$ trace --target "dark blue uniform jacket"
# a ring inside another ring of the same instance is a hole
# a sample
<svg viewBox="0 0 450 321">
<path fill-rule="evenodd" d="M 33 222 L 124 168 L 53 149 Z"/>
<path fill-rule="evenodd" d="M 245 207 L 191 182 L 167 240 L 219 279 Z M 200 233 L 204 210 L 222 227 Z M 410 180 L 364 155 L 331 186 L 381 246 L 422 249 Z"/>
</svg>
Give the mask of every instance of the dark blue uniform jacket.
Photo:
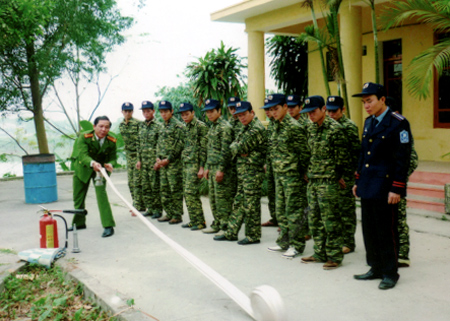
<svg viewBox="0 0 450 321">
<path fill-rule="evenodd" d="M 412 136 L 409 123 L 403 116 L 395 112 L 389 110 L 381 122 L 373 131 L 370 127 L 372 117 L 368 117 L 365 122 L 362 137 L 361 150 L 356 177 L 357 195 L 362 198 L 369 199 L 380 199 L 387 200 L 389 192 L 400 194 L 402 196 L 406 196 L 406 184 L 408 169 L 410 161 Z"/>
</svg>

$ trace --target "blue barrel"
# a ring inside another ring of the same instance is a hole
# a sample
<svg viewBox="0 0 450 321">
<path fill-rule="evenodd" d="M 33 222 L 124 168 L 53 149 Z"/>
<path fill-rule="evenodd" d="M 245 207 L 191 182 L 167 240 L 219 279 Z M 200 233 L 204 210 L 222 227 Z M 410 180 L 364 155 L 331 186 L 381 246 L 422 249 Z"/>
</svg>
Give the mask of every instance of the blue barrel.
<svg viewBox="0 0 450 321">
<path fill-rule="evenodd" d="M 58 200 L 57 189 L 56 169 L 55 162 L 55 156 L 52 154 L 39 154 L 35 155 L 22 156 L 24 182 L 25 194 L 25 202 L 31 204 L 47 203 L 56 201 Z"/>
</svg>

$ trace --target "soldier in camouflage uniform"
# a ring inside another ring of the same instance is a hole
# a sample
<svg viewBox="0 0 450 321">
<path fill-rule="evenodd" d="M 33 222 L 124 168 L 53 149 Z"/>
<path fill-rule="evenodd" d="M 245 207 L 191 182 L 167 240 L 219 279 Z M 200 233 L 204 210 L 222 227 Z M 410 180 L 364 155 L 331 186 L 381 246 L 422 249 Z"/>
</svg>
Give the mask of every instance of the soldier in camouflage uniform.
<svg viewBox="0 0 450 321">
<path fill-rule="evenodd" d="M 299 95 L 288 95 L 287 100 L 288 112 L 291 117 L 298 121 L 302 129 L 304 135 L 307 137 L 307 126 L 309 122 L 306 115 L 301 113 L 302 108 L 301 103 L 301 99 Z M 308 205 L 307 194 L 307 179 L 305 174 L 305 178 L 301 182 L 299 194 L 300 198 L 301 206 L 304 210 L 304 218 L 303 218 L 306 222 L 308 221 L 307 214 L 308 213 L 307 209 Z M 307 240 L 311 239 L 308 224 L 303 225 L 304 230 L 302 232 Z"/>
<path fill-rule="evenodd" d="M 159 110 L 164 123 L 160 133 L 157 145 L 156 162 L 153 169 L 160 171 L 160 185 L 162 205 L 167 214 L 157 220 L 160 222 L 169 222 L 169 224 L 177 224 L 182 222 L 183 208 L 183 188 L 182 179 L 183 171 L 181 158 L 181 154 L 185 144 L 185 131 L 184 124 L 178 120 L 173 115 L 173 111 L 171 103 L 163 100 L 159 104 Z"/>
<path fill-rule="evenodd" d="M 278 226 L 278 222 L 276 216 L 276 207 L 275 186 L 275 182 L 270 153 L 268 152 L 266 158 L 266 170 L 267 190 L 268 204 L 269 212 L 271 217 L 270 220 L 261 225 L 265 227 Z M 269 121 L 268 126 L 266 130 L 266 137 L 268 145 L 268 151 L 271 150 L 270 145 L 270 138 L 274 129 L 274 120 L 272 116 L 269 108 L 265 109 L 263 108 Z M 267 104 L 269 100 L 265 99 L 265 104 Z"/>
<path fill-rule="evenodd" d="M 410 247 L 409 236 L 409 227 L 407 223 L 407 214 L 406 210 L 407 206 L 407 199 L 403 196 L 400 200 L 398 207 L 398 220 L 399 242 L 398 267 L 410 267 L 409 251 Z M 411 153 L 410 166 L 408 172 L 408 179 L 417 167 L 418 165 L 418 155 L 414 147 L 414 141 L 411 136 Z"/>
<path fill-rule="evenodd" d="M 235 96 L 228 98 L 227 106 L 230 116 L 228 121 L 232 127 L 233 129 L 233 140 L 241 130 L 243 127 L 242 123 L 238 119 L 237 115 L 234 114 L 236 110 L 236 104 L 240 101 L 240 97 Z M 238 180 L 237 175 L 237 163 L 236 165 L 233 169 L 233 173 L 231 174 L 233 177 L 233 181 L 231 184 L 231 189 L 230 194 L 231 192 L 232 197 L 236 197 Z M 235 163 L 236 163 L 236 159 L 231 160 Z"/>
<path fill-rule="evenodd" d="M 406 210 L 407 206 L 407 201 L 406 197 L 402 196 L 398 205 L 398 220 L 399 242 L 398 267 L 410 267 L 409 251 L 410 247 L 409 236 L 409 227 L 407 224 L 407 214 Z M 412 136 L 411 139 L 411 155 L 410 164 L 407 175 L 409 180 L 410 176 L 418 166 L 418 155 L 414 147 L 414 141 Z M 399 112 L 398 105 L 393 97 L 386 97 L 386 105 L 393 111 Z"/>
<path fill-rule="evenodd" d="M 141 171 L 143 203 L 147 209 L 143 215 L 148 216 L 152 215 L 152 218 L 158 218 L 162 216 L 162 209 L 160 189 L 160 182 L 159 171 L 154 170 L 153 166 L 156 161 L 156 150 L 160 129 L 161 131 L 162 126 L 154 117 L 154 106 L 152 102 L 148 101 L 142 101 L 142 111 L 145 121 L 141 122 L 139 131 L 138 156 L 138 162 L 136 167 Z"/>
<path fill-rule="evenodd" d="M 343 176 L 347 158 L 345 140 L 341 125 L 326 115 L 326 109 L 324 99 L 320 96 L 311 96 L 306 99 L 302 113 L 307 112 L 312 122 L 308 126 L 308 143 L 311 150 L 311 158 L 309 163 L 308 174 L 309 183 L 307 188 L 308 202 L 310 208 L 309 219 L 309 225 L 314 241 L 314 255 L 309 257 L 302 257 L 302 263 L 314 263 L 325 262 L 323 269 L 328 270 L 337 268 L 343 260 L 342 243 L 342 225 L 338 201 L 339 189 L 351 183 L 343 180 Z"/>
<path fill-rule="evenodd" d="M 200 230 L 206 228 L 205 220 L 199 191 L 199 187 L 204 174 L 204 169 L 206 161 L 206 150 L 208 127 L 202 122 L 196 118 L 193 106 L 189 103 L 181 103 L 179 110 L 182 118 L 186 125 L 186 139 L 184 148 L 182 153 L 183 169 L 183 174 L 184 196 L 190 220 L 190 222 L 182 225 L 183 228 L 191 228 L 191 230 Z"/>
<path fill-rule="evenodd" d="M 138 159 L 137 157 L 138 141 L 140 122 L 132 117 L 134 107 L 131 103 L 127 102 L 122 105 L 122 113 L 125 119 L 120 123 L 119 128 L 121 134 L 125 145 L 124 147 L 127 161 L 128 183 L 133 202 L 133 206 L 139 211 L 146 211 L 142 198 L 141 172 L 136 167 Z M 133 212 L 131 216 L 135 216 Z"/>
<path fill-rule="evenodd" d="M 232 207 L 230 200 L 234 195 L 231 195 L 233 180 L 232 176 L 234 163 L 231 160 L 231 154 L 230 145 L 233 140 L 233 130 L 231 126 L 221 115 L 221 107 L 218 100 L 208 99 L 202 111 L 206 111 L 206 115 L 212 123 L 208 133 L 207 152 L 207 161 L 204 176 L 209 181 L 209 200 L 214 220 L 209 229 L 202 230 L 205 233 L 215 233 L 226 230 L 229 217 Z"/>
<path fill-rule="evenodd" d="M 267 248 L 270 251 L 278 252 L 283 251 L 283 257 L 290 258 L 295 257 L 303 252 L 305 247 L 305 241 L 304 226 L 306 223 L 299 192 L 305 174 L 310 153 L 307 144 L 306 136 L 299 123 L 287 113 L 288 108 L 286 103 L 285 96 L 281 94 L 274 94 L 267 97 L 268 101 L 263 108 L 270 108 L 272 115 L 275 120 L 274 130 L 270 138 L 270 156 L 272 159 L 272 166 L 275 177 L 276 191 L 276 208 L 277 218 L 280 229 L 280 234 L 276 242 L 278 245 Z"/>
<path fill-rule="evenodd" d="M 228 230 L 222 235 L 216 235 L 213 240 L 222 241 L 226 240 L 233 241 L 237 240 L 238 234 L 243 222 L 245 221 L 245 233 L 246 237 L 237 243 L 241 245 L 260 243 L 261 233 L 261 188 L 264 176 L 264 168 L 266 149 L 266 137 L 265 128 L 255 116 L 250 103 L 245 101 L 237 103 L 235 112 L 243 126 L 230 147 L 233 157 L 237 158 L 238 190 L 233 205 L 233 211 L 228 222 Z"/>
<path fill-rule="evenodd" d="M 347 153 L 348 162 L 344 170 L 343 178 L 346 183 L 345 188 L 339 189 L 339 199 L 342 223 L 343 241 L 343 246 L 342 250 L 344 254 L 346 254 L 354 251 L 355 247 L 356 217 L 356 207 L 355 198 L 352 191 L 353 185 L 349 183 L 354 180 L 354 174 L 357 168 L 358 160 L 361 144 L 359 138 L 358 128 L 355 123 L 344 115 L 344 102 L 342 98 L 338 96 L 329 96 L 327 99 L 326 106 L 327 112 L 329 116 L 341 125 L 346 139 Z"/>
</svg>

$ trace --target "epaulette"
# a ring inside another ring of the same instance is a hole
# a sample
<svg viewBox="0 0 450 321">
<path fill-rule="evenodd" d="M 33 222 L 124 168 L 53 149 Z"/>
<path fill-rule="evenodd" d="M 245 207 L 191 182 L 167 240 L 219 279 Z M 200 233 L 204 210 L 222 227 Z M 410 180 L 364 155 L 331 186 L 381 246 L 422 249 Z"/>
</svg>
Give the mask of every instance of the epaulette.
<svg viewBox="0 0 450 321">
<path fill-rule="evenodd" d="M 114 143 L 118 142 L 117 141 L 117 139 L 111 136 L 107 136 L 106 138 Z"/>
<path fill-rule="evenodd" d="M 400 121 L 401 121 L 405 120 L 405 116 L 404 118 L 401 114 L 399 114 L 396 112 L 392 112 L 392 116 L 399 120 Z"/>
<path fill-rule="evenodd" d="M 92 133 L 86 133 L 84 136 L 84 138 L 91 138 L 95 135 Z"/>
</svg>

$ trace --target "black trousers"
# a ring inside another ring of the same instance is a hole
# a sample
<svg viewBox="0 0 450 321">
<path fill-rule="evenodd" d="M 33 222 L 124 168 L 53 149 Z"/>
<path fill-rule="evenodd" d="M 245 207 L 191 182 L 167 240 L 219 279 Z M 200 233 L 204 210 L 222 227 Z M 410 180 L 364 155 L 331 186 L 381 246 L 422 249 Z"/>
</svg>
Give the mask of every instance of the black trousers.
<svg viewBox="0 0 450 321">
<path fill-rule="evenodd" d="M 397 261 L 398 263 L 398 254 L 399 238 L 397 225 L 398 223 L 398 204 L 393 205 L 387 203 L 387 200 L 373 199 L 361 199 L 362 213 L 362 225 L 364 241 L 366 252 L 367 263 L 371 268 L 373 272 L 381 274 L 385 277 L 391 278 L 395 280 L 399 279 Z"/>
</svg>

